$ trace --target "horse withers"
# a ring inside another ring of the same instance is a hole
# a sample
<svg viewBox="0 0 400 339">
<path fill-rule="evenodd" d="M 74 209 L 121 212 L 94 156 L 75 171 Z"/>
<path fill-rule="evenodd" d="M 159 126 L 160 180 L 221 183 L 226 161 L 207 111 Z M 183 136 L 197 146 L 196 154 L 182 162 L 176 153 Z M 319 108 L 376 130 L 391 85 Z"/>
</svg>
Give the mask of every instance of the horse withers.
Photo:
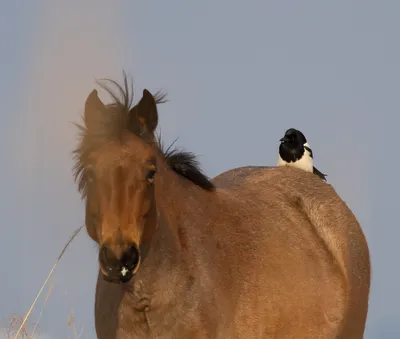
<svg viewBox="0 0 400 339">
<path fill-rule="evenodd" d="M 133 93 L 125 76 L 123 86 L 111 82 L 119 91 L 112 91 L 110 86 L 102 85 L 112 95 L 113 103 L 106 105 L 99 99 L 97 91 L 93 90 L 86 100 L 81 139 L 76 151 L 76 174 L 80 190 L 86 202 L 86 226 L 88 234 L 99 246 L 99 270 L 95 302 L 95 322 L 98 339 L 156 338 L 211 338 L 362 339 L 367 315 L 370 281 L 370 267 L 369 252 L 365 237 L 355 217 L 331 186 L 323 182 L 316 175 L 292 168 L 244 167 L 225 172 L 211 181 L 202 172 L 193 154 L 188 152 L 164 150 L 154 132 L 158 124 L 157 104 L 166 99 L 159 93 L 153 96 L 147 89 L 137 104 L 132 104 Z"/>
</svg>

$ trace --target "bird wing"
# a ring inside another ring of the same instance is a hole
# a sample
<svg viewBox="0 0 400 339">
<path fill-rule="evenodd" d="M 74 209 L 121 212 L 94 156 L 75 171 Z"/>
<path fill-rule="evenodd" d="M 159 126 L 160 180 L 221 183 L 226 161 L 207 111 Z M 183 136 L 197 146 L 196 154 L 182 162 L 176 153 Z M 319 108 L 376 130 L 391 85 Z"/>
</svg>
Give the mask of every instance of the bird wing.
<svg viewBox="0 0 400 339">
<path fill-rule="evenodd" d="M 325 181 L 327 181 L 326 178 L 327 175 L 322 173 L 323 172 L 320 172 L 317 168 L 313 167 L 313 173 L 317 175 L 322 179 Z"/>
<path fill-rule="evenodd" d="M 305 149 L 310 153 L 310 157 L 313 158 L 313 153 L 310 147 L 306 146 L 304 146 L 304 150 Z"/>
</svg>

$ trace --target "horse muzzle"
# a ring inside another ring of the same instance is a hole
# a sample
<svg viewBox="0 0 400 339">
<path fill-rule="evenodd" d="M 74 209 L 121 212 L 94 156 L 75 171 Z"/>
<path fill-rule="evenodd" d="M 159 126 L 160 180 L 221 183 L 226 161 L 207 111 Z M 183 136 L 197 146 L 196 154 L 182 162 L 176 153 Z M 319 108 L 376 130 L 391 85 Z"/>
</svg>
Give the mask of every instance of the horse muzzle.
<svg viewBox="0 0 400 339">
<path fill-rule="evenodd" d="M 140 265 L 141 257 L 140 252 L 137 246 L 133 245 L 129 246 L 127 250 L 126 249 L 118 259 L 115 254 L 112 250 L 105 245 L 101 245 L 99 253 L 99 262 L 101 271 L 105 280 L 112 283 L 117 283 L 117 284 L 129 282 L 137 271 Z"/>
</svg>

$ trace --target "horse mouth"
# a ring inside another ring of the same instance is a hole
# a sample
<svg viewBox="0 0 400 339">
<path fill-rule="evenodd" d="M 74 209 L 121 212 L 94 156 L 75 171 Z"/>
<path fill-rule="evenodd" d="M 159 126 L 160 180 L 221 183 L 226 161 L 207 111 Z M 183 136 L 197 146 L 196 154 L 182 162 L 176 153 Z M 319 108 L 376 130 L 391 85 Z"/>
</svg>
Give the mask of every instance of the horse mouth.
<svg viewBox="0 0 400 339">
<path fill-rule="evenodd" d="M 102 272 L 103 279 L 108 282 L 110 283 L 117 284 L 124 284 L 129 282 L 133 277 L 133 273 L 130 271 L 125 271 L 124 274 L 120 273 L 119 274 L 107 275 Z"/>
<path fill-rule="evenodd" d="M 110 283 L 118 284 L 122 284 L 127 283 L 133 278 L 135 271 L 136 270 L 129 270 L 125 267 L 124 266 L 111 270 L 105 270 L 100 264 L 100 268 L 101 274 L 104 280 Z"/>
</svg>

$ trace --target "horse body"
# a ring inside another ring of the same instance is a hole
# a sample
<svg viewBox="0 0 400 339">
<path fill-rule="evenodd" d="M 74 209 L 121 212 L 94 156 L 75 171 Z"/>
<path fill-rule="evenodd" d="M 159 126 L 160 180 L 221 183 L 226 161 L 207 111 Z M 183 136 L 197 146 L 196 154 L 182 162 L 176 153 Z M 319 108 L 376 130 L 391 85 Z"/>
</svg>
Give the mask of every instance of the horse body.
<svg viewBox="0 0 400 339">
<path fill-rule="evenodd" d="M 79 187 L 86 200 L 86 226 L 89 236 L 99 244 L 99 273 L 96 290 L 95 313 L 96 332 L 99 339 L 162 338 L 224 339 L 228 338 L 283 339 L 321 338 L 328 339 L 362 339 L 367 315 L 370 280 L 370 263 L 367 243 L 357 220 L 333 189 L 314 174 L 287 167 L 248 167 L 231 170 L 216 177 L 212 183 L 202 174 L 193 158 L 185 152 L 164 152 L 153 136 L 158 120 L 155 98 L 146 89 L 138 104 L 132 108 L 126 81 L 125 88 L 119 87 L 124 99 L 108 106 L 103 105 L 94 90 L 88 97 L 85 108 L 85 127 L 81 127 L 82 139 L 76 151 L 77 157 L 76 175 L 79 179 Z"/>
<path fill-rule="evenodd" d="M 109 284 L 99 275 L 96 299 L 96 328 L 100 339 L 157 338 L 321 338 L 363 338 L 368 305 L 369 283 L 369 256 L 364 237 L 355 218 L 329 185 L 323 183 L 315 176 L 296 169 L 278 168 L 241 168 L 221 174 L 214 179 L 217 189 L 213 198 L 207 197 L 218 213 L 205 222 L 194 210 L 192 217 L 186 213 L 175 226 L 177 241 L 171 230 L 162 219 L 152 249 L 130 287 Z M 312 223 L 312 213 L 319 213 L 319 224 Z M 164 206 L 173 206 L 172 200 Z M 181 208 L 172 212 L 181 214 Z M 170 185 L 179 185 L 172 180 Z M 358 268 L 350 272 L 352 266 Z"/>
</svg>

